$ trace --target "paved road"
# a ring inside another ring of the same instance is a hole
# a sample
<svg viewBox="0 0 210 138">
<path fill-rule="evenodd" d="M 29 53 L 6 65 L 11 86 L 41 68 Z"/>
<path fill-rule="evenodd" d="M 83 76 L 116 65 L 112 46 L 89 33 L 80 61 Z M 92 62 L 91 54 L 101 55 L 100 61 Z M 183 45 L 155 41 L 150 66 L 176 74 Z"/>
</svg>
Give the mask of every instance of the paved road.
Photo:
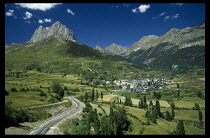
<svg viewBox="0 0 210 138">
<path fill-rule="evenodd" d="M 44 135 L 49 128 L 61 120 L 81 110 L 84 106 L 84 104 L 78 100 L 71 96 L 67 97 L 72 100 L 76 105 L 76 107 L 72 109 L 69 110 L 57 115 L 50 118 L 44 121 L 46 122 L 40 126 L 30 133 L 29 135 Z"/>
</svg>

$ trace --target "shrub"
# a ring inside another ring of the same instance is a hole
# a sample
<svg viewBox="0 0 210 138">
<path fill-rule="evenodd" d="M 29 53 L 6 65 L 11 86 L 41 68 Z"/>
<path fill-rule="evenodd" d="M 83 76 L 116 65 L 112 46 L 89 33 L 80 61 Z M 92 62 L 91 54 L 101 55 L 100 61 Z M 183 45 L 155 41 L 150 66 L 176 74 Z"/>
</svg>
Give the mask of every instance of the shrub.
<svg viewBox="0 0 210 138">
<path fill-rule="evenodd" d="M 43 92 L 39 92 L 41 93 L 38 95 L 43 96 L 47 97 L 47 95 L 42 91 Z"/>
<path fill-rule="evenodd" d="M 15 88 L 11 88 L 12 93 L 13 92 L 17 92 L 17 89 Z"/>
</svg>

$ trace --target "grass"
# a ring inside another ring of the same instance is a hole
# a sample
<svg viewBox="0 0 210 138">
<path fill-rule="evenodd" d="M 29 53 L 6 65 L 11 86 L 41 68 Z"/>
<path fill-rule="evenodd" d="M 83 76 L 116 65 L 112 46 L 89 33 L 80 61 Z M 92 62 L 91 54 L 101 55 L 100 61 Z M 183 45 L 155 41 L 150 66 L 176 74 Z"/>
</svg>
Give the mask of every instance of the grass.
<svg viewBox="0 0 210 138">
<path fill-rule="evenodd" d="M 180 100 L 175 100 L 174 98 L 174 102 L 177 108 L 178 107 L 183 108 L 183 107 L 186 108 L 193 108 L 196 102 L 197 103 L 198 103 L 200 107 L 205 107 L 205 100 L 198 97 L 185 97 Z"/>
<path fill-rule="evenodd" d="M 73 84 L 69 82 L 74 80 L 69 80 L 65 78 L 64 78 L 59 74 L 51 74 L 41 73 L 34 70 L 31 71 L 27 71 L 27 73 L 22 73 L 23 77 L 17 78 L 15 77 L 17 76 L 10 76 L 12 77 L 7 76 L 8 74 L 8 72 L 5 73 L 5 89 L 9 92 L 9 96 L 5 96 L 5 100 L 8 101 L 12 101 L 12 105 L 11 106 L 15 108 L 26 107 L 32 106 L 45 104 L 49 104 L 49 102 L 46 102 L 49 100 L 50 96 L 50 94 L 54 95 L 54 93 L 48 93 L 48 89 L 53 83 L 54 82 L 58 82 L 65 86 L 65 84 L 70 84 L 68 85 L 70 88 L 76 86 Z M 47 97 L 41 96 L 39 96 L 40 92 L 32 91 L 31 88 L 38 88 L 42 90 L 46 95 L 47 93 Z M 28 87 L 30 90 L 30 91 L 25 91 L 27 92 L 20 91 L 21 88 L 27 89 Z M 17 92 L 13 92 L 12 93 L 11 88 L 15 88 L 19 91 Z M 76 83 L 76 82 L 77 81 L 73 82 Z M 41 89 L 40 87 L 41 85 Z"/>
<path fill-rule="evenodd" d="M 10 101 L 12 102 L 11 106 L 15 108 L 26 107 L 37 105 L 48 104 L 50 103 L 45 100 L 44 101 L 45 97 L 41 97 L 37 92 L 30 91 L 26 92 L 23 92 L 19 91 L 20 92 L 11 92 L 7 97 L 6 95 L 5 101 L 8 102 L 6 101 Z"/>
</svg>

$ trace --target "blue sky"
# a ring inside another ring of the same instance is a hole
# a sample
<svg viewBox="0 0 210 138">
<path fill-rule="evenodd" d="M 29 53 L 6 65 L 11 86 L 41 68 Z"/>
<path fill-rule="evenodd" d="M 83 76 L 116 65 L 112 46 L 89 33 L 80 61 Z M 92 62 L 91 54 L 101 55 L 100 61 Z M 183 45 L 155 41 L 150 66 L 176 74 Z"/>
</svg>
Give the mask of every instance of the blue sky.
<svg viewBox="0 0 210 138">
<path fill-rule="evenodd" d="M 97 45 L 101 46 L 103 48 L 112 44 L 113 43 L 124 46 L 129 47 L 144 36 L 149 35 L 153 35 L 162 36 L 172 28 L 182 29 L 195 24 L 201 23 L 205 21 L 205 3 L 58 3 L 45 3 L 47 4 L 39 3 L 35 4 L 19 3 L 5 3 L 5 43 L 9 44 L 12 43 L 23 43 L 29 40 L 37 28 L 41 25 L 45 27 L 51 26 L 54 22 L 59 21 L 64 25 L 73 31 L 77 42 L 93 47 Z"/>
</svg>

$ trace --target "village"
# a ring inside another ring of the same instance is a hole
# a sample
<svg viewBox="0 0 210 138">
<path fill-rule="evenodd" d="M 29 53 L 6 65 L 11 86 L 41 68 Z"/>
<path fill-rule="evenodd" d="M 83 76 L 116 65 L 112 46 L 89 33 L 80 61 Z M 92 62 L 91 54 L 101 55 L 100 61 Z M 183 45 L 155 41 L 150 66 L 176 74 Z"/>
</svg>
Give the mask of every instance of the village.
<svg viewBox="0 0 210 138">
<path fill-rule="evenodd" d="M 146 79 L 136 80 L 120 79 L 113 81 L 113 84 L 114 84 L 120 88 L 118 89 L 112 90 L 115 92 L 120 91 L 124 91 L 137 92 L 148 91 L 156 89 L 166 89 L 166 85 L 175 83 L 175 82 L 168 79 L 156 78 L 151 79 L 145 78 Z M 112 83 L 111 81 L 106 81 L 106 84 L 108 84 Z"/>
</svg>

